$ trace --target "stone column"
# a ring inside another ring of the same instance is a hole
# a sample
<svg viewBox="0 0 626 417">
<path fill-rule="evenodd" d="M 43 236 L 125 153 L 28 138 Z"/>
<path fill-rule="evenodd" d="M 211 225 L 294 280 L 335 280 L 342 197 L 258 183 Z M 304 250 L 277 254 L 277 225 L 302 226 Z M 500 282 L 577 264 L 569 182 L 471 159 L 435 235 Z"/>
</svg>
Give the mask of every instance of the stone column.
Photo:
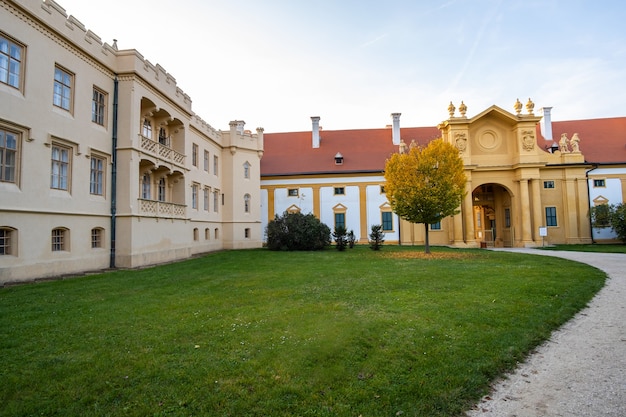
<svg viewBox="0 0 626 417">
<path fill-rule="evenodd" d="M 463 212 L 463 217 L 465 224 L 465 243 L 470 246 L 476 246 L 475 232 L 474 225 L 474 216 L 472 196 L 472 185 L 470 181 L 467 181 L 466 186 L 466 193 L 463 204 L 464 214 Z"/>
<path fill-rule="evenodd" d="M 527 246 L 532 244 L 531 224 L 530 203 L 529 198 L 528 179 L 521 179 L 519 183 L 520 193 L 521 221 L 521 237 L 522 241 L 521 242 L 523 246 Z"/>
<path fill-rule="evenodd" d="M 541 198 L 540 185 L 541 179 L 531 179 L 532 201 L 532 212 L 533 226 L 532 232 L 533 240 L 537 243 L 541 242 L 541 238 L 539 235 L 539 227 L 543 225 L 543 216 Z"/>
<path fill-rule="evenodd" d="M 268 222 L 273 220 L 275 216 L 275 193 L 276 187 L 274 186 L 267 186 L 269 187 L 265 187 L 267 191 L 267 214 Z"/>
<path fill-rule="evenodd" d="M 587 244 L 592 243 L 591 229 L 590 225 L 589 210 L 590 204 L 588 196 L 587 185 L 586 179 L 577 179 L 578 192 L 578 212 L 580 243 Z"/>
<path fill-rule="evenodd" d="M 564 208 L 564 215 L 563 224 L 566 235 L 565 234 L 566 243 L 571 244 L 579 243 L 578 222 L 578 197 L 576 193 L 577 188 L 575 179 L 566 179 L 564 182 L 566 201 Z M 557 219 L 557 225 L 560 220 Z"/>
<path fill-rule="evenodd" d="M 359 243 L 365 244 L 368 243 L 368 235 L 367 212 L 367 185 L 359 184 L 359 200 L 360 220 Z"/>
<path fill-rule="evenodd" d="M 319 219 L 321 219 L 321 213 L 320 192 L 320 186 L 318 185 L 313 185 L 312 188 L 313 210 L 313 214 Z"/>
</svg>

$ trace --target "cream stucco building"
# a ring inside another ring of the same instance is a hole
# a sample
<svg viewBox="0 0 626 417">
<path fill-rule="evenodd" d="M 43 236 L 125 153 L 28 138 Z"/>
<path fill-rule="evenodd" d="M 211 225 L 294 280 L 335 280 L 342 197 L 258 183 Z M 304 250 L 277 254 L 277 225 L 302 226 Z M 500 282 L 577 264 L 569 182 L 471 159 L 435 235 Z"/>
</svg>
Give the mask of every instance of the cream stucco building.
<svg viewBox="0 0 626 417">
<path fill-rule="evenodd" d="M 114 267 L 135 267 L 186 258 L 195 254 L 222 249 L 260 247 L 262 242 L 260 203 L 260 159 L 263 153 L 263 128 L 247 131 L 243 121 L 232 121 L 225 131 L 215 129 L 193 112 L 191 98 L 177 86 L 176 80 L 159 65 L 154 65 L 135 50 L 118 50 L 115 44 L 108 45 L 52 0 L 0 0 L 0 242 L 0 284 L 10 282 Z"/>
</svg>

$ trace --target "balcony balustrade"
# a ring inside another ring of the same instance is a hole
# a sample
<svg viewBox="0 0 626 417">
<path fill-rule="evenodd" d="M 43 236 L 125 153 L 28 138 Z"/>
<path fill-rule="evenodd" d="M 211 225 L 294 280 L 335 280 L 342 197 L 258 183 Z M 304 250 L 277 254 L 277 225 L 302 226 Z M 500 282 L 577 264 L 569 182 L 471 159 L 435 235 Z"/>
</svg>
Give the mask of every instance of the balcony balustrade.
<svg viewBox="0 0 626 417">
<path fill-rule="evenodd" d="M 161 159 L 180 166 L 184 166 L 185 162 L 185 156 L 166 145 L 160 143 L 144 136 L 139 134 L 141 147 L 143 151 Z M 169 139 L 165 143 L 170 143 Z"/>
<path fill-rule="evenodd" d="M 186 211 L 186 207 L 185 205 L 153 200 L 139 199 L 139 209 L 140 215 L 168 218 L 183 219 L 185 218 Z"/>
</svg>

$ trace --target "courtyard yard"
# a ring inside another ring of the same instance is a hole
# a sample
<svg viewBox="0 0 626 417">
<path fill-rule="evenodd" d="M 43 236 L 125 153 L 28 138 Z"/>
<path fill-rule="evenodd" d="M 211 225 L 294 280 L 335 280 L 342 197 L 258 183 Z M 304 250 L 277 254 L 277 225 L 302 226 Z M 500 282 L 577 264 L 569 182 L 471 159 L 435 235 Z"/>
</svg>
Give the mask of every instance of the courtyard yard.
<svg viewBox="0 0 626 417">
<path fill-rule="evenodd" d="M 458 416 L 488 391 L 490 381 L 513 367 L 586 304 L 603 285 L 606 275 L 597 269 L 558 258 L 492 251 L 433 248 L 433 256 L 424 256 L 422 247 L 385 247 L 378 253 L 361 246 L 342 252 L 273 252 L 265 250 L 226 251 L 164 266 L 0 288 L 0 416 Z"/>
</svg>

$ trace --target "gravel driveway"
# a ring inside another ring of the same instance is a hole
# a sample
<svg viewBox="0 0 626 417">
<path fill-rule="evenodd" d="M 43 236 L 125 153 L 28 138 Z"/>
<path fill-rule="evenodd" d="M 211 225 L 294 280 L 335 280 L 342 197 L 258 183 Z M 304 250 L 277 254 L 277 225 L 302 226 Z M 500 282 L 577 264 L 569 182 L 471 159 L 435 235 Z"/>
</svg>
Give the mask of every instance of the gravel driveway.
<svg viewBox="0 0 626 417">
<path fill-rule="evenodd" d="M 467 415 L 471 417 L 554 417 L 558 416 L 577 417 L 626 417 L 626 254 L 615 254 L 536 250 L 532 249 L 505 249 L 512 251 L 548 256 L 556 256 L 589 264 L 606 272 L 609 277 L 605 286 L 580 313 L 558 330 L 507 378 L 494 385 L 492 393 L 482 399 Z"/>
</svg>

